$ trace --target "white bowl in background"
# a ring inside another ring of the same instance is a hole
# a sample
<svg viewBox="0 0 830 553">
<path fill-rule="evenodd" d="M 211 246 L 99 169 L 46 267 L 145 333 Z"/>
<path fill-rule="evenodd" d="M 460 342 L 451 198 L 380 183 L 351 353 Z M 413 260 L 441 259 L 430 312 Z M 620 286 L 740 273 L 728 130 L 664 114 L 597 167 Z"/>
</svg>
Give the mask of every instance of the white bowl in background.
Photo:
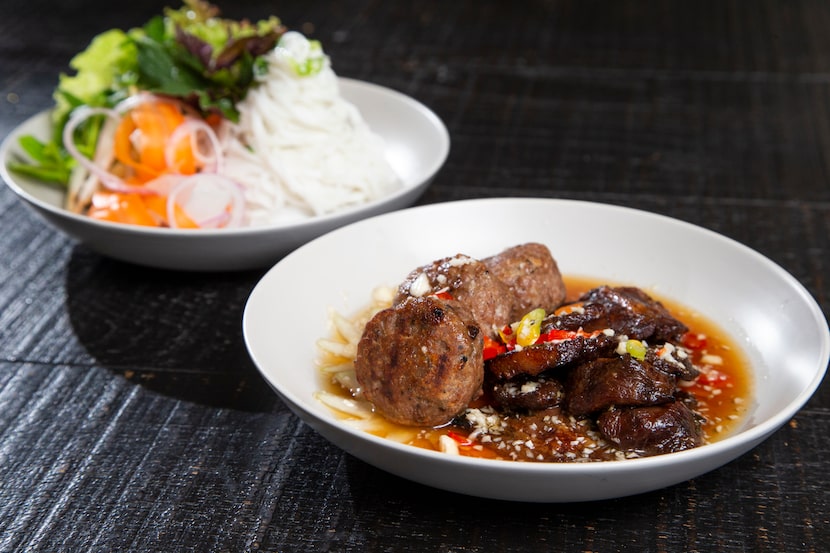
<svg viewBox="0 0 830 553">
<path fill-rule="evenodd" d="M 0 146 L 0 174 L 13 191 L 52 225 L 103 255 L 137 264 L 167 269 L 205 271 L 239 270 L 271 266 L 283 255 L 309 240 L 343 225 L 371 216 L 409 206 L 419 198 L 446 160 L 450 146 L 449 133 L 439 117 L 424 105 L 397 91 L 362 81 L 340 78 L 339 83 L 343 97 L 354 104 L 372 129 L 386 141 L 386 156 L 404 184 L 392 194 L 372 202 L 336 213 L 288 224 L 213 230 L 189 230 L 146 227 L 100 221 L 72 213 L 63 208 L 65 193 L 57 187 L 8 171 L 7 164 L 10 158 L 23 155 L 17 140 L 23 135 L 33 135 L 45 141 L 51 132 L 50 112 L 43 112 L 27 120 L 8 135 Z"/>
</svg>

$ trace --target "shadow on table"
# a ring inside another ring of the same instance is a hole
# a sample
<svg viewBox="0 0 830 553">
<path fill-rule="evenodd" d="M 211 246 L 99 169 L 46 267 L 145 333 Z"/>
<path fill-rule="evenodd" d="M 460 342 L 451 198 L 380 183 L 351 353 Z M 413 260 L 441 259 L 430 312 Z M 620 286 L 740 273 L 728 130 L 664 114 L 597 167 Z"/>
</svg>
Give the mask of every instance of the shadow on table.
<svg viewBox="0 0 830 553">
<path fill-rule="evenodd" d="M 242 315 L 246 299 L 264 271 L 220 273 L 189 273 L 146 268 L 101 257 L 82 246 L 76 246 L 67 267 L 66 286 L 68 317 L 79 341 L 99 364 L 147 388 L 169 396 L 213 406 L 266 412 L 285 408 L 254 366 L 245 348 L 242 333 Z"/>
<path fill-rule="evenodd" d="M 320 484 L 316 492 L 326 494 L 326 486 L 339 490 L 333 499 L 340 511 L 339 527 L 348 529 L 348 535 L 336 536 L 331 549 L 336 550 L 338 545 L 382 542 L 387 551 L 405 551 L 428 550 L 489 551 L 496 543 L 503 551 L 575 551 L 573 544 L 583 544 L 582 551 L 621 551 L 627 543 L 632 551 L 661 551 L 659 540 L 672 532 L 682 544 L 685 528 L 675 528 L 676 519 L 689 513 L 690 505 L 699 502 L 707 507 L 707 520 L 716 517 L 734 475 L 735 467 L 715 471 L 698 480 L 686 482 L 664 489 L 625 498 L 579 503 L 525 503 L 485 499 L 443 491 L 406 480 L 377 469 L 353 457 L 345 456 L 342 472 L 329 484 Z M 749 458 L 739 462 L 744 465 L 753 465 Z M 314 515 L 309 513 L 297 513 L 298 517 Z"/>
</svg>

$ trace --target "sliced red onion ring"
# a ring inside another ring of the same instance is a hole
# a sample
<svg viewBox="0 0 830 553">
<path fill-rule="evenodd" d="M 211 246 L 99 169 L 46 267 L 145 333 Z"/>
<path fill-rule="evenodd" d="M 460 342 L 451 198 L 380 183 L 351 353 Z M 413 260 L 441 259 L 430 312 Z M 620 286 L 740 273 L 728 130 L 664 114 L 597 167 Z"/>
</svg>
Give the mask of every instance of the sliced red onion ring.
<svg viewBox="0 0 830 553">
<path fill-rule="evenodd" d="M 240 226 L 243 221 L 245 202 L 241 187 L 237 183 L 226 177 L 215 173 L 200 173 L 185 178 L 173 187 L 169 194 L 167 204 L 167 211 L 169 223 L 172 228 L 177 228 L 175 208 L 177 204 L 200 228 L 228 228 Z"/>
<path fill-rule="evenodd" d="M 204 167 L 204 171 L 209 172 L 221 173 L 224 168 L 224 159 L 220 142 L 214 130 L 204 121 L 188 117 L 185 121 L 176 128 L 171 135 L 165 150 L 165 159 L 168 167 L 173 167 L 175 159 L 175 147 L 182 140 L 189 138 L 191 147 L 195 157 Z M 212 152 L 204 153 L 201 147 L 202 143 L 199 139 L 200 133 L 204 134 L 210 144 Z"/>
<path fill-rule="evenodd" d="M 106 188 L 115 192 L 145 194 L 155 194 L 156 192 L 143 186 L 128 185 L 125 181 L 94 162 L 82 154 L 75 145 L 74 138 L 74 133 L 78 126 L 91 117 L 101 115 L 112 118 L 118 121 L 121 117 L 116 111 L 107 108 L 83 106 L 75 109 L 63 130 L 62 138 L 64 145 L 70 155 L 82 166 L 97 177 Z"/>
<path fill-rule="evenodd" d="M 152 180 L 146 182 L 143 186 L 151 190 L 161 196 L 169 196 L 172 190 L 184 180 L 189 177 L 189 175 L 171 174 L 163 174 Z"/>
</svg>

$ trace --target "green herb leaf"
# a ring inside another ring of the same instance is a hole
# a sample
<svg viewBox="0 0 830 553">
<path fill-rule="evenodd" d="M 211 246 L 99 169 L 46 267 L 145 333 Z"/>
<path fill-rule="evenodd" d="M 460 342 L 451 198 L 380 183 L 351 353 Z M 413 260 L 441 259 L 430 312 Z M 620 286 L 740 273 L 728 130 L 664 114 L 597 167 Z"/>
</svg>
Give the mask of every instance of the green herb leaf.
<svg viewBox="0 0 830 553">
<path fill-rule="evenodd" d="M 47 182 L 65 186 L 75 165 L 75 161 L 52 142 L 45 143 L 30 135 L 20 137 L 18 141 L 21 147 L 31 160 L 18 159 L 8 162 L 8 168 L 12 171 Z"/>
<path fill-rule="evenodd" d="M 54 93 L 53 130 L 49 142 L 42 143 L 33 137 L 24 137 L 20 145 L 32 161 L 16 160 L 8 165 L 16 171 L 45 181 L 67 183 L 75 162 L 63 148 L 62 133 L 72 110 L 83 105 L 111 107 L 139 89 L 180 98 L 206 113 L 217 113 L 233 121 L 238 121 L 237 103 L 244 97 L 256 76 L 264 71 L 265 65 L 261 56 L 275 47 L 285 30 L 278 18 L 272 17 L 255 23 L 220 18 L 218 8 L 201 0 L 186 0 L 179 10 L 166 9 L 163 16 L 154 16 L 141 27 L 125 31 L 113 28 L 94 37 L 87 48 L 73 57 L 70 63 L 75 75 L 62 75 Z M 93 156 L 102 123 L 90 120 L 80 127 L 73 138 L 83 155 Z"/>
</svg>

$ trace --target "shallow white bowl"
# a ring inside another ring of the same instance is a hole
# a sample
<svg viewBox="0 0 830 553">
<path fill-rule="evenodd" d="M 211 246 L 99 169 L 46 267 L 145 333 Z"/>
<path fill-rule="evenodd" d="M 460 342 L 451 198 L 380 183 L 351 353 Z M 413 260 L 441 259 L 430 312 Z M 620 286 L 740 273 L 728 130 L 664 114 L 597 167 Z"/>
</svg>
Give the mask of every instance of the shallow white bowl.
<svg viewBox="0 0 830 553">
<path fill-rule="evenodd" d="M 29 119 L 10 133 L 0 146 L 0 174 L 12 190 L 51 224 L 103 255 L 138 264 L 169 269 L 203 271 L 238 270 L 270 266 L 286 253 L 309 240 L 343 225 L 371 216 L 409 206 L 418 199 L 448 157 L 450 142 L 448 131 L 440 119 L 424 105 L 405 95 L 384 87 L 341 77 L 339 81 L 343 96 L 357 107 L 371 128 L 385 140 L 387 158 L 403 181 L 403 187 L 387 197 L 334 214 L 314 218 L 297 223 L 247 228 L 211 230 L 189 230 L 152 228 L 98 221 L 64 210 L 64 193 L 56 187 L 10 172 L 6 166 L 10 157 L 23 155 L 18 143 L 19 136 L 31 134 L 45 140 L 50 134 L 49 112 L 43 112 Z"/>
<path fill-rule="evenodd" d="M 254 289 L 245 307 L 243 327 L 246 344 L 255 363 L 276 392 L 298 416 L 337 446 L 374 466 L 409 479 L 446 490 L 499 499 L 541 502 L 565 502 L 619 497 L 658 489 L 696 477 L 729 462 L 757 445 L 790 419 L 815 391 L 825 373 L 830 355 L 830 334 L 822 311 L 802 285 L 780 267 L 749 248 L 713 232 L 683 222 L 636 210 L 583 202 L 537 199 L 488 199 L 429 205 L 383 215 L 339 229 L 296 250 L 271 269 Z M 528 463 L 462 458 L 403 445 L 351 429 L 312 396 L 318 388 L 316 339 L 329 336 L 327 320 L 330 308 L 349 316 L 368 304 L 372 290 L 379 285 L 396 286 L 413 267 L 459 252 L 481 258 L 529 240 L 547 244 L 564 274 L 605 279 L 610 282 L 637 285 L 692 308 L 720 324 L 745 349 L 754 373 L 754 402 L 745 424 L 732 437 L 691 450 L 649 458 L 581 464 Z M 625 236 L 638 237 L 637 242 L 625 244 Z"/>
</svg>

